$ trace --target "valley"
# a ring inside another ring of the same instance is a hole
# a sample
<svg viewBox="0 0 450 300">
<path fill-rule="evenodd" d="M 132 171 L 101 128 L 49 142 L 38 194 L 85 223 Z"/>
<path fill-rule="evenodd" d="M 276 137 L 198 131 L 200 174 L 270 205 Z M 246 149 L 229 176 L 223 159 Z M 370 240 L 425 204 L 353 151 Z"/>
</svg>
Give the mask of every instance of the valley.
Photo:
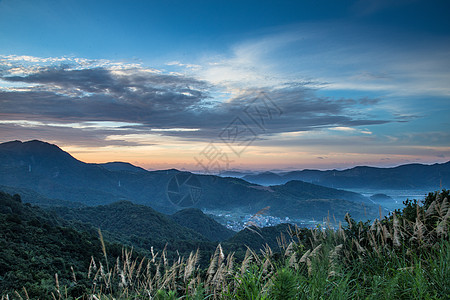
<svg viewBox="0 0 450 300">
<path fill-rule="evenodd" d="M 291 180 L 265 186 L 259 179 L 247 178 L 250 182 L 240 178 L 198 174 L 173 169 L 150 171 L 122 162 L 96 164 L 79 161 L 55 145 L 40 141 L 0 143 L 0 217 L 4 233 L 0 240 L 4 250 L 0 261 L 3 271 L 0 278 L 6 278 L 0 287 L 10 291 L 24 286 L 29 293 L 35 295 L 50 295 L 46 285 L 51 286 L 52 271 L 59 273 L 61 284 L 72 285 L 68 292 L 78 295 L 89 289 L 89 277 L 82 271 L 92 267 L 92 260 L 103 261 L 107 265 L 115 263 L 106 256 L 128 259 L 141 256 L 151 258 L 154 263 L 157 257 L 166 265 L 179 262 L 195 253 L 198 268 L 206 268 L 222 250 L 232 254 L 232 260 L 244 263 L 250 252 L 270 251 L 277 258 L 294 239 L 295 235 L 306 244 L 316 233 L 326 229 L 336 233 L 344 222 L 349 226 L 367 226 L 376 219 L 385 220 L 391 218 L 394 210 L 405 209 L 403 201 L 407 199 L 422 199 L 426 194 L 424 189 L 375 189 L 377 176 L 372 175 L 366 186 L 350 187 L 346 189 L 320 185 L 300 180 L 298 176 Z M 41 285 L 34 284 L 34 278 L 22 277 L 21 269 L 31 270 L 43 263 L 47 266 L 40 273 Z M 437 166 L 421 166 L 420 168 L 438 169 L 445 183 L 449 163 Z M 397 174 L 398 181 L 405 181 L 406 175 Z M 48 257 L 48 251 L 57 254 L 53 259 Z M 79 283 L 71 283 L 71 277 L 76 277 Z M 13 260 L 18 261 L 13 267 L 9 266 Z M 382 169 L 381 174 L 392 172 Z M 77 252 L 69 259 L 68 254 Z M 31 258 L 32 266 L 26 263 Z"/>
</svg>

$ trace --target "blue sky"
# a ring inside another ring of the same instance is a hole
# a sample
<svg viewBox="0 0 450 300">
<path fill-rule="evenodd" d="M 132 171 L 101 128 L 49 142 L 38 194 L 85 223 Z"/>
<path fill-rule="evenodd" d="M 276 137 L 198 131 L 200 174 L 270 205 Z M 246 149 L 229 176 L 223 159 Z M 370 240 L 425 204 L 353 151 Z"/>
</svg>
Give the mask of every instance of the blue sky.
<svg viewBox="0 0 450 300">
<path fill-rule="evenodd" d="M 80 159 L 91 162 L 122 160 L 153 169 L 173 167 L 201 171 L 206 162 L 214 172 L 220 169 L 265 169 L 342 168 L 359 165 L 391 166 L 411 162 L 430 163 L 448 161 L 450 154 L 450 125 L 448 120 L 450 93 L 450 5 L 448 1 L 277 1 L 108 1 L 20 1 L 0 0 L 0 141 L 38 139 L 54 142 Z M 230 129 L 240 131 L 238 139 L 230 140 Z M 254 113 L 269 108 L 263 117 Z M 215 151 L 215 161 L 211 160 L 209 151 Z"/>
</svg>

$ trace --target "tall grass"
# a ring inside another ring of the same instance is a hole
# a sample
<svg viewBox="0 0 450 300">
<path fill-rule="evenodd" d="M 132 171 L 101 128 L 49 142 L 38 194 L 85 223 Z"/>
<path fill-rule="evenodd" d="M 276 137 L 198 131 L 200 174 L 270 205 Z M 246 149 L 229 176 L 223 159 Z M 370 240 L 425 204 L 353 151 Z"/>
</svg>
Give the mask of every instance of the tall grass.
<svg viewBox="0 0 450 300">
<path fill-rule="evenodd" d="M 267 247 L 258 253 L 249 248 L 242 262 L 237 263 L 232 252 L 226 256 L 220 244 L 211 258 L 207 269 L 199 267 L 199 251 L 191 253 L 187 258 L 181 257 L 173 261 L 169 261 L 164 250 L 159 253 L 151 252 L 153 257 L 134 259 L 131 251 L 124 250 L 113 266 L 109 266 L 105 248 L 103 261 L 92 260 L 87 275 L 93 282 L 88 291 L 76 299 L 353 299 L 450 299 L 450 243 L 449 239 L 450 213 L 447 191 L 429 195 L 422 207 L 416 202 L 407 202 L 404 210 L 396 212 L 387 218 L 369 223 L 356 222 L 346 215 L 346 226 L 338 225 L 337 229 L 320 227 L 310 230 L 291 228 L 291 234 L 295 241 L 289 244 L 281 243 L 278 252 Z M 53 299 L 72 299 L 64 292 L 65 288 L 56 283 Z M 3 296 L 2 299 L 27 299 L 26 291 L 17 291 L 15 295 Z"/>
</svg>

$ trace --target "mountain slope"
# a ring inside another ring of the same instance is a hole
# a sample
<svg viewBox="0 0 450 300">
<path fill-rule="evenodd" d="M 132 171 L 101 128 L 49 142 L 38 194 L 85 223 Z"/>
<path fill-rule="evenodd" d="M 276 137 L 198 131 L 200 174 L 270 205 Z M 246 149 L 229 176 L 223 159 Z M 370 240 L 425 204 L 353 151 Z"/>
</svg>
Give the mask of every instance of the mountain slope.
<svg viewBox="0 0 450 300">
<path fill-rule="evenodd" d="M 87 232 L 81 232 L 67 226 L 65 222 L 39 208 L 22 204 L 20 196 L 16 195 L 12 196 L 0 191 L 0 295 L 9 291 L 12 296 L 14 290 L 21 290 L 24 285 L 31 299 L 51 299 L 51 292 L 55 292 L 54 288 L 55 274 L 58 273 L 60 284 L 69 286 L 68 296 L 80 294 L 90 282 L 86 276 L 92 256 L 99 262 L 103 257 L 98 235 Z M 113 257 L 119 255 L 122 248 L 106 243 L 108 251 Z M 73 273 L 77 279 L 77 284 L 73 285 Z M 75 272 L 72 273 L 71 266 Z"/>
<path fill-rule="evenodd" d="M 286 183 L 292 180 L 298 180 L 318 184 L 329 187 L 340 188 L 390 189 L 429 189 L 433 190 L 440 189 L 441 183 L 444 188 L 450 186 L 450 161 L 445 163 L 428 165 L 418 164 L 411 164 L 403 165 L 391 168 L 383 168 L 360 166 L 340 171 L 336 170 L 321 171 L 319 170 L 310 170 L 294 171 L 276 174 L 279 177 L 274 176 L 268 177 L 266 173 L 244 176 L 243 178 L 248 181 L 253 183 L 265 185 L 277 185 Z"/>
<path fill-rule="evenodd" d="M 28 203 L 32 205 L 36 205 L 42 208 L 55 207 L 70 207 L 72 208 L 82 207 L 87 206 L 79 202 L 70 201 L 55 199 L 48 198 L 38 193 L 33 190 L 27 188 L 11 187 L 0 185 L 0 191 L 10 194 L 20 194 L 23 203 Z"/>
<path fill-rule="evenodd" d="M 132 201 L 137 204 L 144 204 L 164 213 L 170 214 L 187 207 L 224 210 L 232 210 L 239 209 L 244 213 L 253 214 L 265 207 L 270 206 L 270 213 L 280 217 L 298 218 L 297 212 L 308 211 L 306 204 L 299 202 L 296 195 L 277 190 L 262 187 L 237 178 L 225 178 L 208 175 L 197 175 L 187 172 L 182 172 L 175 170 L 148 171 L 123 163 L 101 164 L 89 164 L 79 161 L 56 146 L 43 142 L 37 141 L 23 142 L 16 141 L 0 144 L 0 185 L 32 190 L 47 198 L 78 202 L 88 205 L 102 205 L 124 200 Z M 340 208 L 356 209 L 354 205 L 338 195 L 327 197 L 333 198 Z M 312 217 L 319 218 L 323 217 L 323 212 L 318 215 Z"/>
<path fill-rule="evenodd" d="M 148 233 L 178 238 L 180 233 L 184 239 L 193 239 L 182 243 L 178 242 L 174 244 L 169 240 L 166 257 L 178 259 L 180 255 L 187 257 L 191 251 L 200 250 L 200 265 L 204 267 L 209 265 L 209 260 L 218 244 L 197 239 L 198 235 L 189 230 L 178 225 L 167 217 L 156 212 L 147 207 L 126 202 L 121 202 L 93 208 L 68 209 L 54 208 L 52 212 L 27 204 L 23 204 L 19 195 L 12 196 L 0 191 L 0 295 L 10 294 L 25 287 L 30 299 L 52 299 L 51 292 L 55 293 L 55 274 L 58 274 L 59 285 L 67 287 L 67 299 L 77 297 L 85 292 L 92 284 L 92 278 L 87 278 L 92 257 L 98 263 L 105 263 L 101 243 L 94 228 L 80 222 L 87 221 L 93 224 L 100 224 L 105 228 L 133 239 L 130 233 L 145 236 L 149 239 L 156 237 L 148 237 Z M 227 251 L 236 252 L 237 259 L 243 259 L 248 245 L 256 251 L 267 243 L 276 251 L 277 238 L 281 232 L 286 232 L 286 225 L 270 228 L 255 229 L 258 233 L 244 231 L 235 238 L 229 239 L 222 244 Z M 121 257 L 123 245 L 108 243 L 108 237 L 113 236 L 107 230 L 103 232 L 109 265 L 114 266 L 117 257 Z M 141 252 L 142 247 L 132 252 L 141 257 L 147 252 Z M 57 212 L 71 221 L 64 220 L 53 213 Z M 155 245 L 154 251 L 160 253 L 163 248 Z M 148 219 L 157 218 L 157 224 L 148 221 Z M 142 240 L 136 239 L 136 246 Z M 169 251 L 171 245 L 175 250 Z"/>
<path fill-rule="evenodd" d="M 275 173 L 271 172 L 263 172 L 263 173 L 248 175 L 244 175 L 246 176 L 242 177 L 243 179 L 249 182 L 256 183 L 263 185 L 272 185 L 281 184 L 285 183 L 283 178 L 279 175 Z"/>
<path fill-rule="evenodd" d="M 284 239 L 289 243 L 290 239 L 289 231 L 290 225 L 286 224 L 280 224 L 275 226 L 260 228 L 254 227 L 246 228 L 237 233 L 231 238 L 226 241 L 231 245 L 235 245 L 233 250 L 236 249 L 245 252 L 247 246 L 252 249 L 257 251 L 264 248 L 266 244 L 275 251 L 279 251 L 279 247 L 278 242 L 283 234 Z M 228 246 L 226 243 L 226 247 Z"/>
<path fill-rule="evenodd" d="M 142 168 L 135 166 L 129 163 L 119 162 L 110 162 L 106 163 L 96 164 L 99 166 L 101 166 L 105 168 L 110 171 L 120 171 L 137 172 L 139 173 L 146 172 L 146 170 Z"/>
<path fill-rule="evenodd" d="M 346 213 L 359 220 L 372 219 L 379 215 L 379 207 L 369 199 L 357 193 L 325 187 L 300 181 L 291 181 L 283 185 L 269 186 L 273 191 L 277 192 L 285 198 L 291 199 L 288 201 L 279 201 L 272 209 L 273 213 L 279 214 L 283 211 L 289 211 L 298 218 L 309 219 L 315 219 L 321 221 L 329 217 L 339 219 L 343 219 Z M 388 212 L 383 210 L 383 215 Z"/>
<path fill-rule="evenodd" d="M 193 208 L 190 208 L 181 210 L 170 216 L 172 219 L 180 225 L 186 227 L 195 231 L 199 233 L 207 238 L 212 241 L 222 241 L 230 238 L 234 235 L 233 231 L 228 229 L 210 217 L 204 214 L 201 210 Z"/>
<path fill-rule="evenodd" d="M 78 221 L 91 224 L 95 227 L 112 233 L 116 233 L 125 236 L 133 236 L 145 238 L 154 246 L 163 249 L 166 243 L 171 243 L 178 240 L 201 241 L 208 240 L 200 234 L 194 231 L 180 225 L 167 216 L 147 206 L 134 204 L 128 201 L 121 201 L 110 204 L 92 207 L 85 207 L 76 209 L 58 208 L 51 209 L 61 217 L 67 220 L 74 221 Z"/>
<path fill-rule="evenodd" d="M 170 207 L 170 203 L 159 203 L 154 199 L 166 199 L 164 187 L 171 175 L 148 172 L 144 170 L 137 172 L 131 172 L 127 170 L 112 171 L 117 168 L 117 164 L 107 165 L 88 164 L 77 160 L 70 155 L 54 145 L 39 141 L 22 142 L 16 141 L 7 143 L 0 144 L 0 184 L 5 186 L 27 188 L 35 191 L 49 198 L 79 202 L 91 205 L 105 204 L 117 201 L 131 199 L 135 202 L 150 204 L 158 209 L 173 212 L 174 208 Z M 119 169 L 123 169 L 122 163 Z"/>
<path fill-rule="evenodd" d="M 297 180 L 292 180 L 283 185 L 271 186 L 271 189 L 278 192 L 282 194 L 287 194 L 303 200 L 312 199 L 343 199 L 354 202 L 358 203 L 362 203 L 371 204 L 372 202 L 367 198 L 358 193 L 342 190 L 331 188 L 309 183 Z"/>
</svg>

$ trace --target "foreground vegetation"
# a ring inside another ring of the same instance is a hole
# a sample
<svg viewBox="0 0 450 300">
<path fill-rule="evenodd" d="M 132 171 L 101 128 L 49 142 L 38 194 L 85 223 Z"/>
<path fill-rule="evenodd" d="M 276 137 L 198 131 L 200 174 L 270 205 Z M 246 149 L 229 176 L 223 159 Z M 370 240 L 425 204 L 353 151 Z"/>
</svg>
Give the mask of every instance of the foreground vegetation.
<svg viewBox="0 0 450 300">
<path fill-rule="evenodd" d="M 450 295 L 450 243 L 448 234 L 450 225 L 449 190 L 428 194 L 422 203 L 407 201 L 404 208 L 381 220 L 363 223 L 354 221 L 350 216 L 346 216 L 344 226 L 322 227 L 312 230 L 293 228 L 290 233 L 294 241 L 288 242 L 289 238 L 281 236 L 279 240 L 280 250 L 274 251 L 267 246 L 261 253 L 248 248 L 243 260 L 238 263 L 232 253 L 225 255 L 222 245 L 218 245 L 206 269 L 199 266 L 199 251 L 174 260 L 168 259 L 165 251 L 152 251 L 149 257 L 138 258 L 131 250 L 123 249 L 120 255 L 113 259 L 108 245 L 101 238 L 99 247 L 103 253 L 103 257 L 93 256 L 84 274 L 83 289 L 77 289 L 79 274 L 74 274 L 70 282 L 60 283 L 57 274 L 52 289 L 46 297 L 57 299 L 380 299 L 448 299 Z M 2 299 L 24 299 L 31 298 L 29 291 L 23 289 L 2 296 Z"/>
</svg>

